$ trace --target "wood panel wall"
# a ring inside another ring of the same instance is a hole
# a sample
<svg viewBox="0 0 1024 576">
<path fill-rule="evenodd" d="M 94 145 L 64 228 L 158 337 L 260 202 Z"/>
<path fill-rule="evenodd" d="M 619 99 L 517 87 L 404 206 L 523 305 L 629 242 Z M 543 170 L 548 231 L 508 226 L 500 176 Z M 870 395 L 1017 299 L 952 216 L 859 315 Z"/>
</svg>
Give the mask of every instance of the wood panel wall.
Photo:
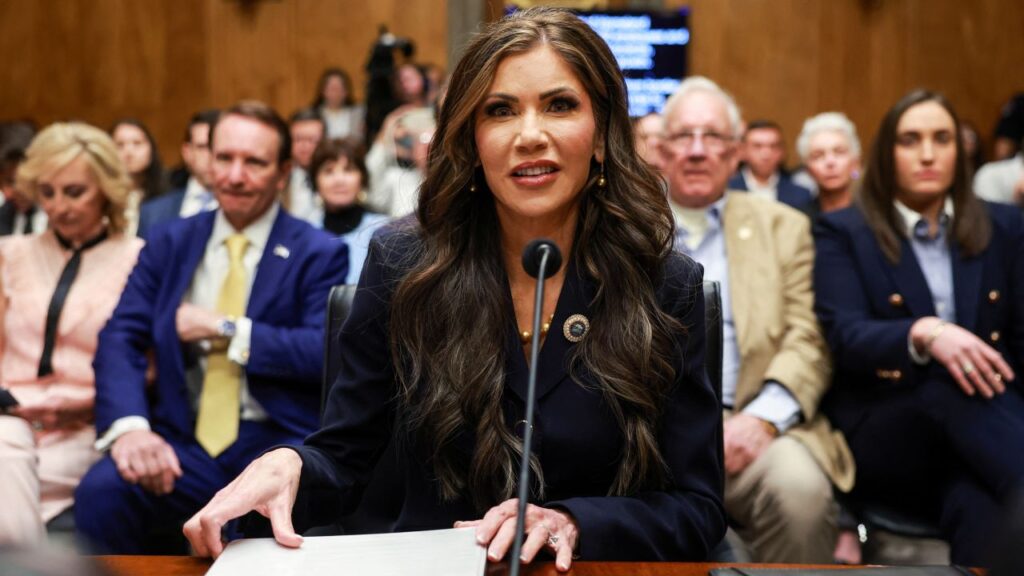
<svg viewBox="0 0 1024 576">
<path fill-rule="evenodd" d="M 1000 108 L 1012 93 L 1024 90 L 1024 3 L 1014 0 L 738 0 L 666 0 L 671 7 L 688 5 L 691 9 L 692 37 L 690 71 L 710 77 L 734 93 L 747 119 L 768 118 L 781 122 L 791 147 L 806 117 L 825 110 L 842 110 L 856 123 L 866 150 L 886 110 L 908 91 L 919 86 L 942 91 L 951 99 L 961 116 L 975 125 L 988 145 Z"/>
<path fill-rule="evenodd" d="M 341 66 L 351 73 L 360 98 L 365 80 L 363 68 L 380 24 L 387 24 L 392 33 L 413 39 L 417 46 L 417 60 L 446 66 L 447 36 L 446 0 L 0 0 L 0 53 L 5 61 L 0 68 L 0 119 L 34 118 L 41 126 L 60 119 L 81 119 L 105 128 L 122 116 L 137 116 L 151 127 L 160 145 L 165 165 L 176 163 L 185 125 L 193 112 L 206 107 L 223 107 L 244 98 L 256 98 L 274 105 L 284 116 L 312 101 L 321 70 L 329 66 Z"/>
<path fill-rule="evenodd" d="M 338 64 L 352 72 L 360 94 L 365 60 L 380 23 L 387 23 L 393 32 L 416 40 L 420 60 L 447 66 L 447 3 L 461 0 L 0 0 L 0 119 L 31 117 L 43 125 L 58 119 L 79 118 L 105 127 L 119 116 L 136 115 L 149 124 L 157 136 L 167 164 L 175 163 L 184 125 L 192 111 L 209 106 L 224 106 L 242 98 L 260 98 L 287 114 L 310 100 L 323 67 Z M 747 118 L 769 117 L 782 123 L 791 145 L 805 117 L 824 110 L 844 110 L 857 124 L 867 144 L 885 110 L 910 88 L 924 85 L 944 91 L 988 141 L 1000 107 L 1012 92 L 1024 89 L 1024 2 L 1013 0 L 664 0 L 667 7 L 690 6 L 693 31 L 690 71 L 712 77 L 735 94 Z M 490 14 L 501 0 L 482 0 Z M 624 6 L 627 0 L 609 0 L 609 5 Z"/>
</svg>

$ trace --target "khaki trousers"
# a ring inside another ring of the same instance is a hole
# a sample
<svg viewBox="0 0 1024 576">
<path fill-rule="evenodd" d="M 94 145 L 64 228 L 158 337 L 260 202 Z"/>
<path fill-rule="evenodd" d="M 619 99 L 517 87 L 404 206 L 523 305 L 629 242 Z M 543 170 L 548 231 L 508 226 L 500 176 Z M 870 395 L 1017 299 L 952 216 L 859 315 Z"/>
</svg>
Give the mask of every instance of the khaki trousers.
<svg viewBox="0 0 1024 576">
<path fill-rule="evenodd" d="M 789 563 L 831 563 L 838 533 L 837 523 L 838 507 L 834 502 L 831 483 L 810 453 L 799 441 L 782 435 L 773 441 L 761 455 L 739 474 L 726 478 L 725 491 L 725 508 L 736 525 L 734 529 L 750 548 L 755 562 Z"/>
<path fill-rule="evenodd" d="M 0 517 L 0 545 L 27 545 L 38 542 L 45 537 L 45 523 L 73 504 L 73 491 L 81 478 L 98 457 L 92 445 L 95 440 L 95 432 L 91 427 L 71 432 L 51 432 L 36 436 L 28 422 L 15 416 L 0 416 L 0 493 L 3 502 Z"/>
</svg>

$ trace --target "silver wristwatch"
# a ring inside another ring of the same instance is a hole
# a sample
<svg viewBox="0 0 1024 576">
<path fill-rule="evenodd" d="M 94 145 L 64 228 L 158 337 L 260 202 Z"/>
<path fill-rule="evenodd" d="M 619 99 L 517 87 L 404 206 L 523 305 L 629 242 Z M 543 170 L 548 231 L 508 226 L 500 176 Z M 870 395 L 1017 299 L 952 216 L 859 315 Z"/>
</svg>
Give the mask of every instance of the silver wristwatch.
<svg viewBox="0 0 1024 576">
<path fill-rule="evenodd" d="M 217 332 L 220 337 L 229 339 L 234 337 L 237 331 L 236 318 L 229 316 L 220 321 L 217 326 Z"/>
</svg>

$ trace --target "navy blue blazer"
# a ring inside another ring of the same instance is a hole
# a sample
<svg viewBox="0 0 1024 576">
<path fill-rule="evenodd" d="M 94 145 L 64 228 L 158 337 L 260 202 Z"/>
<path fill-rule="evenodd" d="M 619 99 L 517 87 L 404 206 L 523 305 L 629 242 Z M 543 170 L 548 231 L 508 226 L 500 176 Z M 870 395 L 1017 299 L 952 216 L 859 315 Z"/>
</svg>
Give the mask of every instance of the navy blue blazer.
<svg viewBox="0 0 1024 576">
<path fill-rule="evenodd" d="M 807 207 L 813 200 L 813 196 L 809 190 L 793 182 L 789 177 L 784 174 L 780 174 L 777 186 L 777 200 L 801 211 L 806 211 Z M 749 189 L 743 177 L 742 173 L 738 171 L 729 179 L 728 188 L 731 190 L 748 191 Z"/>
<path fill-rule="evenodd" d="M 815 274 L 816 310 L 833 356 L 835 380 L 824 407 L 835 424 L 848 431 L 880 395 L 939 379 L 953 380 L 944 367 L 935 362 L 920 367 L 910 359 L 907 339 L 911 325 L 919 318 L 937 314 L 926 281 L 908 240 L 902 240 L 900 261 L 894 265 L 885 258 L 860 209 L 853 207 L 822 215 L 815 228 L 816 248 Z M 982 254 L 965 258 L 953 243 L 952 250 L 954 293 L 957 324 L 979 336 L 1002 354 L 1022 382 L 1024 359 L 1024 225 L 1018 208 L 987 204 L 992 224 L 992 240 Z"/>
<path fill-rule="evenodd" d="M 190 285 L 211 233 L 216 212 L 210 212 L 168 222 L 153 229 L 109 322 L 100 333 L 94 365 L 96 380 L 96 429 L 100 435 L 118 418 L 131 415 L 147 417 L 155 431 L 186 441 L 194 438 L 194 417 L 188 400 L 183 349 L 176 331 L 176 311 Z M 275 423 L 301 438 L 318 427 L 326 299 L 331 286 L 343 282 L 347 271 L 347 247 L 342 242 L 281 211 L 275 220 L 255 277 L 246 312 L 253 321 L 249 362 L 245 368 L 249 390 Z M 152 351 L 158 376 L 152 390 L 147 390 L 145 377 L 148 352 Z"/>
<path fill-rule="evenodd" d="M 185 195 L 185 188 L 179 188 L 145 202 L 139 207 L 139 222 L 137 230 L 137 236 L 144 238 L 153 227 L 160 223 L 178 218 Z"/>
<path fill-rule="evenodd" d="M 580 557 L 586 560 L 693 560 L 706 558 L 724 535 L 723 464 L 720 455 L 721 408 L 704 370 L 704 328 L 701 266 L 679 253 L 666 262 L 665 276 L 655 295 L 663 308 L 688 329 L 677 337 L 677 383 L 666 401 L 657 439 L 671 476 L 667 489 L 609 498 L 623 443 L 620 427 L 608 410 L 590 373 L 577 374 L 582 386 L 569 377 L 567 362 L 573 344 L 563 337 L 561 328 L 570 314 L 588 314 L 588 304 L 596 293 L 596 284 L 580 275 L 571 261 L 548 335 L 539 354 L 534 449 L 542 467 L 548 499 L 540 505 L 567 509 L 580 525 Z M 396 282 L 401 278 L 402 258 L 416 251 L 414 238 L 383 234 L 373 240 L 349 317 L 339 337 L 345 363 L 329 395 L 323 427 L 299 449 L 303 462 L 299 494 L 293 514 L 297 526 L 326 523 L 353 509 L 391 432 L 397 391 L 388 342 L 389 303 Z M 454 521 L 480 518 L 485 510 L 478 510 L 467 496 L 450 503 L 441 501 L 429 467 L 403 442 L 399 449 L 405 502 L 394 528 L 400 531 L 451 527 Z M 528 369 L 515 324 L 480 327 L 505 331 L 507 382 L 502 401 L 510 431 L 524 416 Z M 455 442 L 469 460 L 475 441 L 467 430 Z M 514 317 L 510 295 L 495 294 L 507 302 L 509 319 Z"/>
</svg>

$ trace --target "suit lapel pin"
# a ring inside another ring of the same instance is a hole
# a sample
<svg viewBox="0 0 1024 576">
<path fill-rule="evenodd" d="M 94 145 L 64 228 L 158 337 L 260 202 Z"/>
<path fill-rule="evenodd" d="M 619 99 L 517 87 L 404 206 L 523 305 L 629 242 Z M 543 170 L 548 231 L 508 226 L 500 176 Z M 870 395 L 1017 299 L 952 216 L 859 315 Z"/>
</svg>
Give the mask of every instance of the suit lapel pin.
<svg viewBox="0 0 1024 576">
<path fill-rule="evenodd" d="M 581 341 L 589 330 L 590 326 L 589 321 L 583 314 L 575 314 L 567 318 L 563 326 L 563 335 L 569 342 L 577 343 Z"/>
<path fill-rule="evenodd" d="M 288 259 L 290 255 L 290 252 L 288 248 L 281 244 L 277 244 L 273 250 L 273 254 L 283 259 Z"/>
</svg>

